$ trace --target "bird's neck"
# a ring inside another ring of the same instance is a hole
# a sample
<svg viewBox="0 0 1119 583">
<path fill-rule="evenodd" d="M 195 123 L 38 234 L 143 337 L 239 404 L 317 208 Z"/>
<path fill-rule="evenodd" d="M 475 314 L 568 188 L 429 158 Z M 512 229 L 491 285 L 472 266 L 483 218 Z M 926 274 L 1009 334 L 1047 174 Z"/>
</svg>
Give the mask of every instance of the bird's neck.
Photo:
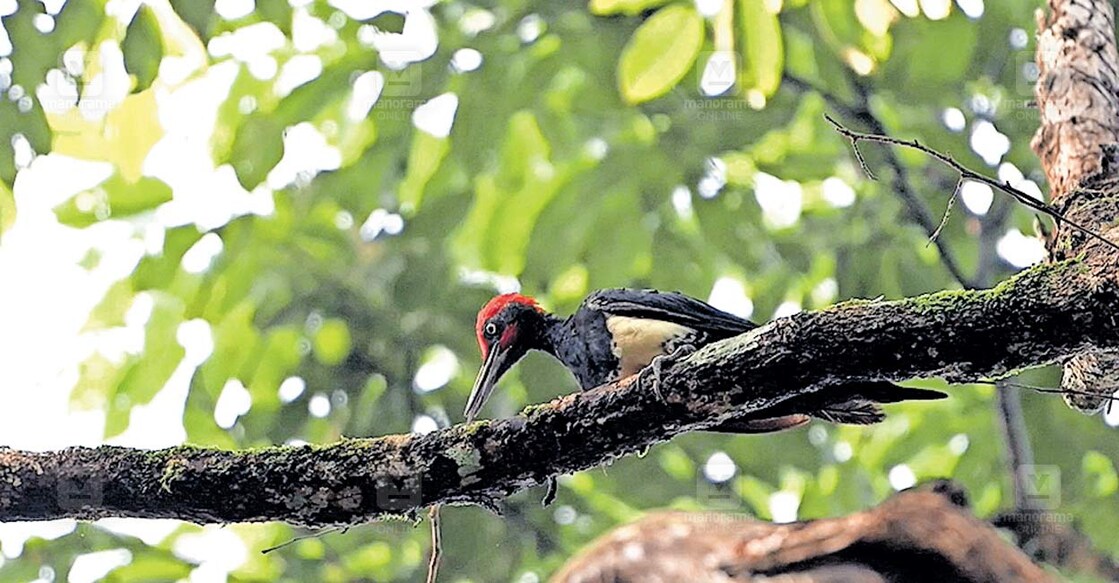
<svg viewBox="0 0 1119 583">
<path fill-rule="evenodd" d="M 543 330 L 540 349 L 550 354 L 558 360 L 575 375 L 581 386 L 585 389 L 601 384 L 596 379 L 587 377 L 589 361 L 585 339 L 581 338 L 574 322 L 574 317 L 565 319 L 558 318 L 550 315 L 546 315 Z"/>
<path fill-rule="evenodd" d="M 537 346 L 534 348 L 541 350 L 559 358 L 558 349 L 564 345 L 564 338 L 570 333 L 567 321 L 551 314 L 544 314 L 540 329 Z"/>
</svg>

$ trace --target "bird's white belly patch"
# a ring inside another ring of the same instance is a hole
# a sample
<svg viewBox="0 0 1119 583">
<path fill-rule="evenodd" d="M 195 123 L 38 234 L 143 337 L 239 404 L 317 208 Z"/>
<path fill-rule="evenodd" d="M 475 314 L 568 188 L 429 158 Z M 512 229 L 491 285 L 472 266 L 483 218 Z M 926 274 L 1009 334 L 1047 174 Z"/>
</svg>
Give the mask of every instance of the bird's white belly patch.
<svg viewBox="0 0 1119 583">
<path fill-rule="evenodd" d="M 665 353 L 665 347 L 671 340 L 689 335 L 695 331 L 690 328 L 682 325 L 660 320 L 619 316 L 608 316 L 606 322 L 607 327 L 612 336 L 614 354 L 620 361 L 620 379 L 637 373 L 648 365 L 655 357 Z"/>
</svg>

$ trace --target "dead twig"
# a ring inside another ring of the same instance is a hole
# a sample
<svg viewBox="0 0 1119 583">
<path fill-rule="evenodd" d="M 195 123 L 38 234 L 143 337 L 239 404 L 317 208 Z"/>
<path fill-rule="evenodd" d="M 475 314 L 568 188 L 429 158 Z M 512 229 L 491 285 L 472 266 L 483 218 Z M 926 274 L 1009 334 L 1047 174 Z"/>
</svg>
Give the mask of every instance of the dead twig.
<svg viewBox="0 0 1119 583">
<path fill-rule="evenodd" d="M 345 532 L 349 528 L 337 527 L 328 527 L 307 535 L 299 536 L 293 538 L 277 545 L 260 550 L 261 554 L 267 554 L 279 550 L 297 542 L 308 539 L 319 538 L 335 532 Z"/>
<path fill-rule="evenodd" d="M 926 247 L 931 244 L 935 243 L 939 235 L 948 222 L 950 215 L 963 183 L 962 178 L 956 182 L 957 183 L 955 188 L 951 197 L 950 197 L 940 222 L 933 232 L 930 235 L 928 242 L 926 243 Z"/>
<path fill-rule="evenodd" d="M 941 230 L 936 226 L 932 215 L 912 188 L 908 170 L 893 150 L 886 150 L 886 165 L 892 169 L 894 174 L 892 185 L 895 192 L 903 201 L 911 221 L 923 228 L 930 241 L 937 247 L 941 258 L 941 262 L 951 275 L 964 289 L 975 289 L 979 287 L 973 280 L 965 274 L 946 242 L 934 235 Z M 851 79 L 856 96 L 856 104 L 851 104 L 836 94 L 793 75 L 786 73 L 783 80 L 802 91 L 811 91 L 821 95 L 831 108 L 841 112 L 843 116 L 868 126 L 873 132 L 885 133 L 882 123 L 869 108 L 866 87 L 856 79 Z M 856 144 L 852 150 L 862 171 L 873 180 L 877 180 Z"/>
<path fill-rule="evenodd" d="M 432 539 L 432 550 L 426 579 L 426 583 L 436 583 L 442 551 L 442 546 L 440 520 L 440 505 L 433 505 L 429 511 L 429 517 L 431 525 Z"/>
<path fill-rule="evenodd" d="M 986 385 L 997 386 L 1001 384 L 1009 388 L 1014 388 L 1022 390 L 1027 390 L 1043 394 L 1068 394 L 1088 396 L 1105 399 L 1111 403 L 1119 402 L 1119 386 L 1114 387 L 1114 392 L 1110 395 L 1101 395 L 1097 393 L 1077 390 L 1073 389 L 1052 388 L 1007 381 L 978 380 L 970 383 L 973 384 L 982 384 Z"/>
<path fill-rule="evenodd" d="M 1107 239 L 1083 225 L 1068 218 L 1048 204 L 1033 197 L 1027 193 L 1010 185 L 974 171 L 957 162 L 950 156 L 921 144 L 916 140 L 906 140 L 880 134 L 873 134 L 858 132 L 848 129 L 826 113 L 825 118 L 837 131 L 851 142 L 853 148 L 857 148 L 858 142 L 865 141 L 905 147 L 919 151 L 935 159 L 956 171 L 962 179 L 980 182 L 1009 195 L 1021 204 L 1051 217 L 1059 224 L 1063 222 L 1089 237 L 1101 242 L 1119 252 L 1119 245 Z M 861 159 L 861 153 L 855 155 Z"/>
</svg>

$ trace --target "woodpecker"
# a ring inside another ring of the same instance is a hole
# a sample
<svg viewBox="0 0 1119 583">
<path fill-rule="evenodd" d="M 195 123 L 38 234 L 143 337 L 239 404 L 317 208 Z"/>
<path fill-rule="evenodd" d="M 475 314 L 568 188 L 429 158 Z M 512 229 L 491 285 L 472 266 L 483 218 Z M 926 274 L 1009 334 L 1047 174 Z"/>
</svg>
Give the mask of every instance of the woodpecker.
<svg viewBox="0 0 1119 583">
<path fill-rule="evenodd" d="M 755 323 L 718 309 L 702 301 L 680 293 L 627 289 L 607 289 L 591 293 L 571 316 L 563 319 L 547 312 L 531 297 L 513 293 L 499 295 L 488 302 L 477 314 L 476 331 L 483 361 L 465 409 L 467 422 L 474 419 L 504 374 L 531 350 L 543 351 L 558 359 L 575 376 L 583 391 L 653 369 L 659 383 L 659 370 L 665 359 L 671 360 L 704 345 L 741 334 L 757 327 Z M 811 416 L 838 423 L 871 424 L 883 420 L 884 414 L 877 403 L 944 398 L 945 394 L 935 391 L 902 387 L 886 382 L 861 382 L 842 386 L 840 391 L 828 391 L 829 401 L 820 403 Z M 809 415 L 797 413 L 768 418 L 733 421 L 715 430 L 742 433 L 770 432 L 802 425 L 809 421 Z"/>
</svg>

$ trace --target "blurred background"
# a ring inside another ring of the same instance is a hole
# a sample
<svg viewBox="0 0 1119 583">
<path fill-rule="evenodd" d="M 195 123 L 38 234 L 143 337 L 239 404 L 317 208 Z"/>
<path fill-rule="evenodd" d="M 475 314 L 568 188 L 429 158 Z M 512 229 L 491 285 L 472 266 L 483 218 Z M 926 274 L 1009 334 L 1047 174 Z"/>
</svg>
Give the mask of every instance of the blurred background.
<svg viewBox="0 0 1119 583">
<path fill-rule="evenodd" d="M 238 448 L 432 430 L 458 421 L 480 359 L 472 327 L 477 309 L 495 293 L 520 290 L 563 314 L 597 287 L 628 286 L 680 290 L 759 322 L 851 298 L 894 298 L 997 281 L 1044 258 L 1031 213 L 913 152 L 861 147 L 877 181 L 868 179 L 824 113 L 856 129 L 917 139 L 1038 197 L 1047 189 L 1028 142 L 1036 126 L 1033 10 L 1042 2 L 1025 0 L 592 0 L 588 2 L 346 0 L 0 0 L 0 445 L 36 450 L 108 443 L 153 449 L 183 443 Z M 444 508 L 444 581 L 541 581 L 592 538 L 653 508 L 717 509 L 782 521 L 842 515 L 874 505 L 892 492 L 929 478 L 950 476 L 965 486 L 980 517 L 1014 505 L 993 386 L 951 386 L 948 401 L 891 406 L 886 423 L 861 429 L 814 422 L 809 428 L 768 436 L 687 435 L 611 465 L 561 479 L 557 502 L 543 509 L 538 490 L 510 497 L 503 519 L 478 508 Z M 427 525 L 388 521 L 309 538 L 264 555 L 259 551 L 308 533 L 280 524 L 198 526 L 173 521 L 117 519 L 0 524 L 0 581 L 415 581 L 426 571 Z M 1106 552 L 1119 554 L 1116 412 L 1100 417 L 1079 416 L 1054 395 L 1026 393 L 1022 405 L 1035 456 L 1038 501 L 1058 519 L 1073 521 Z M 529 356 L 506 380 L 483 414 L 501 418 L 577 388 L 567 372 L 546 356 Z M 1027 372 L 1020 381 L 1054 388 L 1058 369 Z M 928 239 L 952 198 L 954 209 L 934 245 Z M 911 385 L 944 389 L 931 379 Z"/>
</svg>

